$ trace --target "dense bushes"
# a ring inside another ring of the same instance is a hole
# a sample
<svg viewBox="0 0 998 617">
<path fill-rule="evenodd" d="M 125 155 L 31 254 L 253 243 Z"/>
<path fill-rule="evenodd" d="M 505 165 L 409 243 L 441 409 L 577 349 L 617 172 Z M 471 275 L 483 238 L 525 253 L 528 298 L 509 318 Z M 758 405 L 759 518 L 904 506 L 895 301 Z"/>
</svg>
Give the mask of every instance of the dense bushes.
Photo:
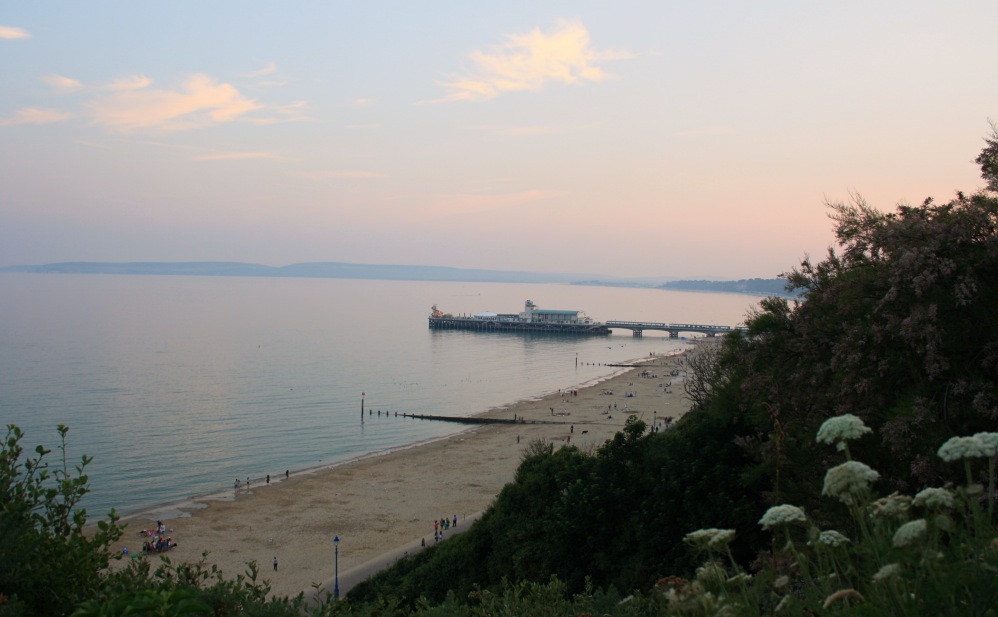
<svg viewBox="0 0 998 617">
<path fill-rule="evenodd" d="M 673 430 L 649 434 L 642 422 L 630 418 L 624 430 L 591 455 L 569 446 L 554 450 L 550 444 L 535 443 L 517 471 L 515 481 L 504 488 L 493 505 L 471 529 L 436 548 L 399 563 L 349 594 L 352 600 L 371 601 L 381 595 L 393 595 L 411 603 L 422 594 L 431 602 L 443 601 L 449 591 L 462 598 L 477 587 L 498 590 L 503 582 L 545 581 L 554 575 L 572 593 L 581 593 L 588 584 L 627 592 L 650 589 L 663 572 L 691 572 L 694 564 L 682 541 L 685 533 L 704 524 L 732 524 L 744 530 L 735 552 L 747 563 L 765 540 L 755 528 L 759 510 L 765 507 L 760 495 L 764 478 L 742 472 L 753 464 L 734 440 L 748 426 L 717 413 L 700 413 L 683 421 Z"/>
</svg>

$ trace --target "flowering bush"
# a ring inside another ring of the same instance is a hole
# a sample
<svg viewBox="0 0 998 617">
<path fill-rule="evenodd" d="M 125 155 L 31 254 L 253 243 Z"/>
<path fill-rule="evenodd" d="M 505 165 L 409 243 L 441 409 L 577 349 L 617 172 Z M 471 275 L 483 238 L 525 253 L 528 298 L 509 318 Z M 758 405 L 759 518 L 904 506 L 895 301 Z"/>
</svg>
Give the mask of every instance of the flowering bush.
<svg viewBox="0 0 998 617">
<path fill-rule="evenodd" d="M 800 507 L 785 503 L 769 508 L 759 521 L 762 528 L 784 538 L 765 569 L 750 578 L 733 560 L 726 565 L 713 558 L 697 571 L 696 581 L 688 590 L 683 603 L 671 604 L 672 614 L 693 615 L 956 615 L 995 615 L 998 598 L 995 574 L 998 570 L 998 540 L 993 516 L 981 508 L 981 485 L 971 483 L 959 489 L 932 487 L 923 489 L 913 497 L 897 493 L 876 499 L 870 488 L 880 473 L 863 463 L 850 460 L 827 470 L 822 494 L 847 504 L 859 534 L 854 542 L 843 532 L 810 527 L 806 544 L 792 539 L 789 528 L 811 525 L 807 516 Z M 971 479 L 970 462 L 981 457 L 989 458 L 988 483 L 993 486 L 996 433 L 949 439 L 938 451 L 944 461 L 964 463 Z M 721 554 L 734 537 L 734 530 L 704 529 L 686 535 L 688 542 L 709 552 Z M 845 416 L 824 423 L 817 441 L 838 447 L 844 436 L 866 434 L 857 423 Z M 922 518 L 908 518 L 917 511 Z"/>
</svg>

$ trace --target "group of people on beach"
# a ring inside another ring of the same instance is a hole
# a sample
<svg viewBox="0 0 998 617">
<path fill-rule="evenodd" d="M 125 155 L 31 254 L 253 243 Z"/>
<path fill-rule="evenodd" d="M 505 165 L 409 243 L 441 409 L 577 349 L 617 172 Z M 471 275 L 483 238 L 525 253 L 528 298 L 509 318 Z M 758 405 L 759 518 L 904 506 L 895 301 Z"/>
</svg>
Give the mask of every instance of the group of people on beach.
<svg viewBox="0 0 998 617">
<path fill-rule="evenodd" d="M 234 483 L 234 489 L 238 490 L 244 486 L 237 476 Z M 250 487 L 251 483 L 251 479 L 247 476 L 245 483 L 245 487 Z M 265 478 L 266 484 L 270 484 L 271 477 L 268 473 Z M 289 479 L 289 470 L 285 470 L 285 479 Z"/>
<path fill-rule="evenodd" d="M 438 542 L 444 538 L 444 531 L 449 529 L 452 526 L 457 527 L 458 523 L 458 518 L 456 514 L 453 517 L 453 524 L 447 517 L 443 517 L 434 521 L 434 541 Z"/>
<path fill-rule="evenodd" d="M 148 538 L 143 544 L 143 553 L 161 553 L 170 550 L 178 545 L 172 541 L 172 537 L 167 536 L 167 529 L 164 523 L 160 519 L 155 529 L 149 530 L 144 529 L 139 532 L 141 536 Z M 128 554 L 128 548 L 123 548 L 123 554 Z"/>
</svg>

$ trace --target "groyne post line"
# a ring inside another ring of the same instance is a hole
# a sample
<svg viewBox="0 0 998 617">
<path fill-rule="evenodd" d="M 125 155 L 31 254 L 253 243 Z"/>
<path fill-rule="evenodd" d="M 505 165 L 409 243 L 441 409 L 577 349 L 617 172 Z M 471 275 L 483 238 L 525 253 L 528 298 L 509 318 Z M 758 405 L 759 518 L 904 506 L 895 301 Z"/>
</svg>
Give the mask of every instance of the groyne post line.
<svg viewBox="0 0 998 617">
<path fill-rule="evenodd" d="M 405 412 L 401 416 L 414 419 L 439 421 L 466 424 L 539 424 L 558 425 L 569 424 L 569 421 L 527 420 L 522 418 L 517 419 L 501 418 L 468 417 L 454 416 L 444 416 L 428 414 L 417 414 Z"/>
</svg>

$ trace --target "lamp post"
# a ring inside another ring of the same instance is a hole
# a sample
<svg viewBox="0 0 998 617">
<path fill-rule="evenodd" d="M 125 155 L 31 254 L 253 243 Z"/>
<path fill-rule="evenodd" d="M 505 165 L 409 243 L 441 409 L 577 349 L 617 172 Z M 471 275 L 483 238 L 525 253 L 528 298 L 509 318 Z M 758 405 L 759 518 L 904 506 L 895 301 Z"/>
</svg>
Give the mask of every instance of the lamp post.
<svg viewBox="0 0 998 617">
<path fill-rule="evenodd" d="M 333 595 L 335 600 L 339 599 L 338 570 L 338 544 L 340 540 L 338 535 L 333 538 L 334 546 L 334 588 Z"/>
</svg>

